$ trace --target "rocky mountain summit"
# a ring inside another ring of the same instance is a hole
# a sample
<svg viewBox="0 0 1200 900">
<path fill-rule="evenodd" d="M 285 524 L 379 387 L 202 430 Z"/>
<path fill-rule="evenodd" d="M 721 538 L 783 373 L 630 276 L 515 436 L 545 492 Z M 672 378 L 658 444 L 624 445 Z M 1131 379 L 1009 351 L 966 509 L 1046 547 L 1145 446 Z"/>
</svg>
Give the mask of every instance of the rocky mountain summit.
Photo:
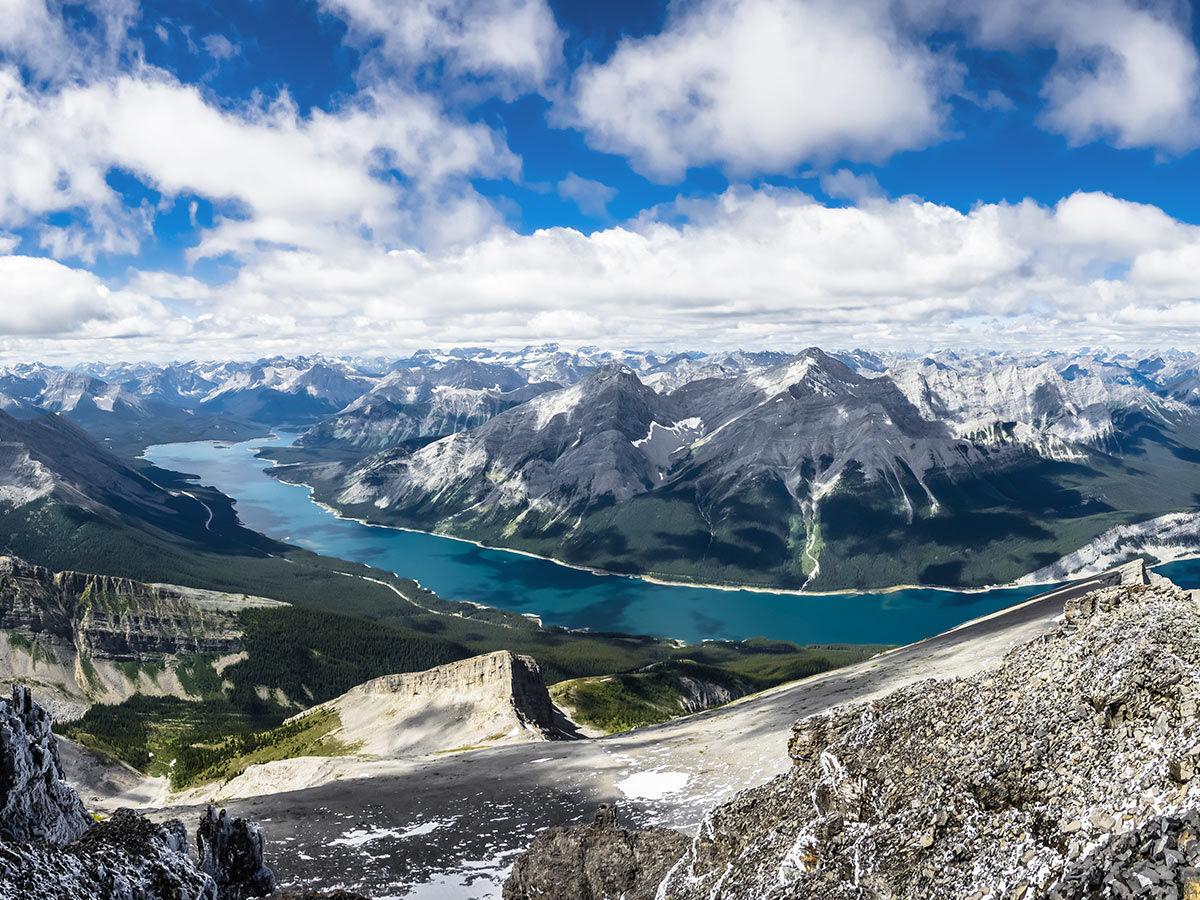
<svg viewBox="0 0 1200 900">
<path fill-rule="evenodd" d="M 707 814 L 695 839 L 649 895 L 669 900 L 760 898 L 842 900 L 1065 898 L 1187 898 L 1200 889 L 1200 842 L 1196 841 L 1200 811 L 1200 608 L 1194 595 L 1143 571 L 1138 583 L 1109 587 L 1068 600 L 1058 629 L 1012 649 L 996 667 L 969 677 L 920 682 L 873 701 L 847 705 L 797 723 L 787 749 L 795 765 L 785 775 L 741 793 Z"/>
<path fill-rule="evenodd" d="M 209 807 L 197 833 L 202 858 L 199 867 L 189 855 L 187 830 L 178 819 L 159 825 L 126 808 L 118 811 L 109 819 L 95 823 L 64 776 L 48 713 L 34 701 L 28 687 L 14 686 L 11 700 L 0 701 L 0 900 L 35 897 L 44 900 L 238 900 L 267 895 L 275 888 L 274 877 L 263 861 L 263 837 L 258 828 L 242 819 L 229 820 Z"/>
</svg>

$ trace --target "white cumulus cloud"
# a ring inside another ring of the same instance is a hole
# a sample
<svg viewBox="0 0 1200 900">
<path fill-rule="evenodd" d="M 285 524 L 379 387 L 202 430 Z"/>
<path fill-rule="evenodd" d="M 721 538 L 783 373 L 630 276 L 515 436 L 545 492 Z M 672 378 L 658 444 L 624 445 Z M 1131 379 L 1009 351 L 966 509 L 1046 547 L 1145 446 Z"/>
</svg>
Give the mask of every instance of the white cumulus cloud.
<svg viewBox="0 0 1200 900">
<path fill-rule="evenodd" d="M 139 334 L 147 337 L 158 332 L 161 322 L 170 315 L 161 304 L 144 296 L 122 291 L 112 291 L 92 272 L 70 268 L 47 258 L 11 255 L 0 255 L 0 335 L 29 335 L 50 336 L 57 340 L 83 334 L 91 338 Z"/>
<path fill-rule="evenodd" d="M 663 32 L 648 37 L 623 40 L 604 63 L 584 67 L 574 75 L 573 111 L 563 117 L 584 130 L 596 147 L 630 156 L 640 170 L 663 181 L 677 178 L 689 166 L 720 164 L 733 171 L 788 170 L 805 160 L 840 157 L 877 160 L 900 150 L 923 147 L 938 136 L 942 128 L 941 100 L 947 83 L 956 80 L 957 68 L 919 43 L 906 39 L 875 4 L 821 0 L 707 0 L 693 6 L 675 8 Z"/>
<path fill-rule="evenodd" d="M 14 69 L 0 69 L 0 227 L 19 227 L 57 210 L 81 213 L 73 227 L 44 230 L 42 244 L 57 255 L 91 259 L 98 250 L 132 252 L 151 228 L 151 211 L 130 208 L 105 180 L 113 168 L 129 171 L 166 196 L 194 193 L 214 200 L 225 212 L 192 256 L 240 253 L 262 242 L 324 247 L 367 232 L 381 243 L 392 241 L 420 244 L 469 239 L 494 224 L 498 214 L 469 186 L 468 177 L 513 175 L 519 166 L 500 136 L 487 127 L 450 119 L 430 97 L 382 88 L 364 92 L 340 109 L 301 115 L 285 94 L 270 104 L 228 110 L 211 103 L 199 89 L 155 70 L 40 93 L 24 86 Z M 393 169 L 407 177 L 403 183 L 387 173 Z"/>
<path fill-rule="evenodd" d="M 352 39 L 368 48 L 377 48 L 388 65 L 406 72 L 437 62 L 451 75 L 490 78 L 491 86 L 506 96 L 543 88 L 561 61 L 564 37 L 546 0 L 414 0 L 402 4 L 385 0 L 320 0 L 321 7 L 347 21 Z"/>
<path fill-rule="evenodd" d="M 908 0 L 905 7 L 920 28 L 929 31 L 956 25 L 966 29 L 966 44 L 1019 53 L 1034 47 L 1053 48 L 1056 58 L 1040 91 L 1045 102 L 1040 123 L 1078 144 L 1104 138 L 1118 147 L 1151 147 L 1179 153 L 1200 144 L 1200 58 L 1192 38 L 1191 7 L 1178 0 L 1010 0 L 998 4 L 989 0 Z"/>
<path fill-rule="evenodd" d="M 874 198 L 864 206 L 829 207 L 796 190 L 734 188 L 715 198 L 677 203 L 627 223 L 586 235 L 569 228 L 548 228 L 526 235 L 499 228 L 480 241 L 454 250 L 384 252 L 364 244 L 324 252 L 268 248 L 250 258 L 234 279 L 217 287 L 147 272 L 130 283 L 129 290 L 186 308 L 187 355 L 253 355 L 304 351 L 394 353 L 401 349 L 458 343 L 520 344 L 553 338 L 566 342 L 668 348 L 749 346 L 1028 347 L 1099 344 L 1154 346 L 1171 327 L 1171 343 L 1199 338 L 1200 230 L 1149 206 L 1097 193 L 1076 193 L 1048 206 L 1028 200 L 1014 204 L 982 204 L 966 212 L 914 198 Z M 169 353 L 164 346 L 147 344 L 147 354 Z"/>
</svg>

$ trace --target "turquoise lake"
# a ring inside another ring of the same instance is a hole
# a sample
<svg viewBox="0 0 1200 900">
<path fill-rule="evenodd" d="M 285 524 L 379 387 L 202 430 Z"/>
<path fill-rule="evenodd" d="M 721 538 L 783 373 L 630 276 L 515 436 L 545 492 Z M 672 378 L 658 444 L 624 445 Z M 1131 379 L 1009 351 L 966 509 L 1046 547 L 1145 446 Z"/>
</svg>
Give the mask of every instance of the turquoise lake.
<svg viewBox="0 0 1200 900">
<path fill-rule="evenodd" d="M 438 536 L 367 525 L 340 518 L 310 500 L 308 488 L 283 483 L 265 473 L 271 462 L 254 458 L 259 448 L 289 443 L 293 435 L 281 435 L 279 442 L 260 439 L 234 444 L 195 442 L 151 446 L 145 456 L 157 466 L 190 474 L 236 499 L 238 516 L 248 527 L 313 551 L 373 566 L 408 577 L 448 599 L 464 600 L 540 616 L 546 624 L 670 637 L 692 642 L 703 639 L 741 639 L 760 636 L 806 643 L 908 643 L 1019 602 L 1048 588 L 1042 587 L 1001 588 L 969 593 L 920 587 L 889 592 L 811 595 L 660 585 L 622 576 L 593 574 L 543 560 Z M 1184 587 L 1200 587 L 1200 559 L 1159 566 L 1158 570 Z"/>
</svg>

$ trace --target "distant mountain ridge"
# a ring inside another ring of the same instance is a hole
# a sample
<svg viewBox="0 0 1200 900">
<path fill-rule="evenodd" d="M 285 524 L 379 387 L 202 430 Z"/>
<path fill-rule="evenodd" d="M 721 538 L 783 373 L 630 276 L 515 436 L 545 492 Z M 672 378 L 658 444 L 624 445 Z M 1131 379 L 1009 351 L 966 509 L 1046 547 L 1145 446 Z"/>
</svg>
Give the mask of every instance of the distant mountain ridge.
<svg viewBox="0 0 1200 900">
<path fill-rule="evenodd" d="M 661 353 L 544 346 L 507 351 L 462 347 L 389 359 L 276 358 L 237 362 L 89 366 L 71 374 L 36 364 L 0 371 L 0 402 L 24 419 L 54 408 L 120 450 L 155 442 L 303 430 L 293 448 L 271 454 L 286 464 L 276 474 L 315 485 L 321 498 L 365 518 L 549 555 L 577 565 L 691 581 L 817 589 L 917 583 L 976 586 L 1019 577 L 1078 549 L 1108 529 L 1191 508 L 1200 488 L 1200 353 L 899 354 L 863 351 Z M 39 492 L 35 460 L 11 459 L 9 465 L 32 467 L 25 490 Z"/>
<path fill-rule="evenodd" d="M 692 380 L 673 390 L 653 390 L 628 366 L 610 363 L 575 383 L 499 413 L 487 422 L 421 447 L 399 446 L 343 468 L 341 474 L 293 472 L 285 477 L 315 482 L 321 496 L 357 516 L 543 553 L 578 565 L 687 580 L 797 588 L 880 587 L 898 583 L 985 584 L 1018 578 L 1089 541 L 1108 527 L 1188 507 L 1200 487 L 1200 422 L 1197 407 L 1170 393 L 1190 359 L 1148 363 L 1145 373 L 1095 357 L 889 360 L 860 354 L 845 361 L 812 347 L 778 364 L 736 375 Z"/>
</svg>

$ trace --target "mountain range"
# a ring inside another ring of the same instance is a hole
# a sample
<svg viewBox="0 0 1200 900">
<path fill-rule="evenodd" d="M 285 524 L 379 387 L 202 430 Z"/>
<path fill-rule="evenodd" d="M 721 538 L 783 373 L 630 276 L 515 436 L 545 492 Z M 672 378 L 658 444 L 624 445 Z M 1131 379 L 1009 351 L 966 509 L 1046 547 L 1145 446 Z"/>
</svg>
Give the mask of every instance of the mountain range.
<svg viewBox="0 0 1200 900">
<path fill-rule="evenodd" d="M 627 364 L 608 363 L 569 386 L 542 394 L 478 424 L 422 445 L 402 444 L 355 461 L 283 469 L 280 476 L 314 485 L 319 498 L 356 517 L 526 550 L 589 568 L 697 582 L 831 590 L 915 583 L 966 586 L 1005 582 L 1056 560 L 1109 528 L 1192 507 L 1200 486 L 1200 421 L 1189 384 L 1196 360 L 1158 358 L 1136 365 L 1079 356 L 1010 360 L 933 357 L 884 364 L 876 357 L 838 357 L 813 348 L 776 364 L 655 389 Z"/>
<path fill-rule="evenodd" d="M 97 364 L 69 371 L 32 363 L 0 370 L 0 406 L 23 420 L 58 411 L 115 449 L 130 452 L 153 441 L 239 438 L 275 430 L 298 433 L 292 447 L 265 451 L 283 463 L 275 474 L 312 485 L 320 499 L 356 517 L 533 552 L 585 567 L 685 581 L 814 590 L 916 583 L 968 586 L 1008 581 L 1049 565 L 1110 529 L 1192 507 L 1200 488 L 1200 355 L 1193 353 L 902 354 L 853 351 L 657 353 L 543 346 L 514 351 L 462 348 L 384 359 L 270 358 L 249 363 Z"/>
</svg>

